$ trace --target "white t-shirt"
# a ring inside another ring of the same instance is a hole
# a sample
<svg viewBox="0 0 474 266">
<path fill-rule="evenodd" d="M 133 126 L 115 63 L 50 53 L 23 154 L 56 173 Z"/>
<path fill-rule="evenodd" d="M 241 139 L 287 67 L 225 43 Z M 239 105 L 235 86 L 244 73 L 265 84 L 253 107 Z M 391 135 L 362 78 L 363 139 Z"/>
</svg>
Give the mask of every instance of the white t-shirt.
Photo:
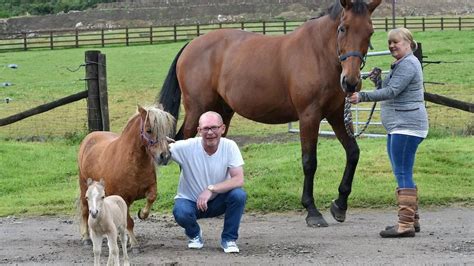
<svg viewBox="0 0 474 266">
<path fill-rule="evenodd" d="M 205 151 L 202 145 L 202 137 L 195 137 L 170 144 L 171 155 L 173 160 L 179 164 L 181 168 L 177 194 L 174 198 L 184 198 L 192 201 L 196 201 L 201 192 L 206 189 L 208 185 L 219 183 L 230 177 L 229 168 L 242 166 L 244 162 L 237 144 L 232 140 L 221 137 L 217 151 L 213 155 L 208 155 Z"/>
</svg>

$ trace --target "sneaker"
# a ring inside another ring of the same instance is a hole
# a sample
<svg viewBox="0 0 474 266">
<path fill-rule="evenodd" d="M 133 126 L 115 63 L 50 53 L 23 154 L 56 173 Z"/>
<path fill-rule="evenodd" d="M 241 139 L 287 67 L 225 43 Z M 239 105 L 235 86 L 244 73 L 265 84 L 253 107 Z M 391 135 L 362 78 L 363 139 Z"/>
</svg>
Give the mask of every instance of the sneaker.
<svg viewBox="0 0 474 266">
<path fill-rule="evenodd" d="M 225 253 L 239 253 L 239 249 L 235 241 L 222 241 L 221 243 L 221 247 L 222 247 Z"/>
<path fill-rule="evenodd" d="M 191 239 L 189 239 L 188 244 L 188 248 L 193 249 L 201 249 L 203 246 L 204 242 L 202 238 L 202 232 L 201 230 L 197 236 Z"/>
</svg>

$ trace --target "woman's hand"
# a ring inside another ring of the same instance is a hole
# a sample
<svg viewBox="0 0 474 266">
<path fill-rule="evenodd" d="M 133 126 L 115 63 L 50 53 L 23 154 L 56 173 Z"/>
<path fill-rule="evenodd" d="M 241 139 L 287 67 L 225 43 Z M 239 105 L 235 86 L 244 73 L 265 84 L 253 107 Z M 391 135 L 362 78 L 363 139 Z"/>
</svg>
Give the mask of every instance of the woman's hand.
<svg viewBox="0 0 474 266">
<path fill-rule="evenodd" d="M 354 92 L 353 94 L 349 96 L 349 102 L 352 104 L 356 104 L 360 102 L 359 92 L 358 94 L 358 92 Z"/>
</svg>

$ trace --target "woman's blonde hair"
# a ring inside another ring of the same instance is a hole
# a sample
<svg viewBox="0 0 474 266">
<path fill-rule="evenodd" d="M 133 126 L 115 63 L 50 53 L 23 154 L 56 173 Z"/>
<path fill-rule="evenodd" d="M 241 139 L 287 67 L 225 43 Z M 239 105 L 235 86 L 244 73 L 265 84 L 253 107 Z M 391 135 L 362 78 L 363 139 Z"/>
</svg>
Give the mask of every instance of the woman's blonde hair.
<svg viewBox="0 0 474 266">
<path fill-rule="evenodd" d="M 408 29 L 401 27 L 400 28 L 396 28 L 389 31 L 388 34 L 388 39 L 391 40 L 395 39 L 398 37 L 403 39 L 409 42 L 411 47 L 412 51 L 415 51 L 417 48 L 417 42 L 413 39 L 413 35 L 412 34 Z"/>
</svg>

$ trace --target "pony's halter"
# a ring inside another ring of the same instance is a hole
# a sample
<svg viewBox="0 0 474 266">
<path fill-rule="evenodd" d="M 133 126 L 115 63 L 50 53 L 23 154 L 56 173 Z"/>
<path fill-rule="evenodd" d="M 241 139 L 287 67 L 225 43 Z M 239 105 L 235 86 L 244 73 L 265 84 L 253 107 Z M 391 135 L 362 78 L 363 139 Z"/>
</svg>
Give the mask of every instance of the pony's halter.
<svg viewBox="0 0 474 266">
<path fill-rule="evenodd" d="M 156 140 L 149 137 L 147 133 L 144 130 L 145 125 L 142 119 L 140 117 L 140 134 L 143 140 L 145 140 L 147 144 L 147 147 L 153 146 L 158 142 L 157 138 Z M 145 119 L 146 121 L 148 118 L 148 111 Z"/>
</svg>

